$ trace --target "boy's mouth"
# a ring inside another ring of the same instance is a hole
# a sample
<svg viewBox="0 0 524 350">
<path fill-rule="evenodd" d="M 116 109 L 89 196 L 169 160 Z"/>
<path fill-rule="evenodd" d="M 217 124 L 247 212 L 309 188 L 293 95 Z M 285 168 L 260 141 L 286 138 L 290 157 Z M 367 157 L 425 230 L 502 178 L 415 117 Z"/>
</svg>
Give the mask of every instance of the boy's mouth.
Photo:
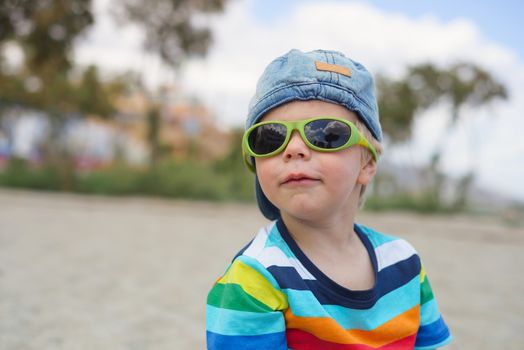
<svg viewBox="0 0 524 350">
<path fill-rule="evenodd" d="M 320 180 L 307 175 L 302 173 L 292 173 L 287 176 L 284 179 L 281 183 L 283 185 L 303 185 L 312 184 L 317 182 L 320 181 Z"/>
</svg>

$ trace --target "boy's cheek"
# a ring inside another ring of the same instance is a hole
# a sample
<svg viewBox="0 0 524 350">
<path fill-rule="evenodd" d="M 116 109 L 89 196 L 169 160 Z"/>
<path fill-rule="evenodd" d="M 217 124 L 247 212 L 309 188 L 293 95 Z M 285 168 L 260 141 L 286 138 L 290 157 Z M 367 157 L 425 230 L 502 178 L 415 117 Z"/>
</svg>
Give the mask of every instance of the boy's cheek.
<svg viewBox="0 0 524 350">
<path fill-rule="evenodd" d="M 271 177 L 275 173 L 276 165 L 273 160 L 272 158 L 258 158 L 260 159 L 255 159 L 256 169 L 256 174 L 259 179 L 260 182 L 264 181 L 265 183 L 266 178 Z"/>
</svg>

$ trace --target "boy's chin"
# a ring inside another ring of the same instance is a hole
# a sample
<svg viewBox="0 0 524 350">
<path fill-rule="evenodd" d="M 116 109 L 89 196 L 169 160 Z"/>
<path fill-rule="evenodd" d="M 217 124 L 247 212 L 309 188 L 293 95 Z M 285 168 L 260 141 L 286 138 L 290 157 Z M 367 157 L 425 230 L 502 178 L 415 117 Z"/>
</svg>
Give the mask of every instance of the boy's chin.
<svg viewBox="0 0 524 350">
<path fill-rule="evenodd" d="M 358 198 L 354 198 L 354 203 L 348 203 L 350 202 L 336 204 L 327 200 L 325 204 L 322 200 L 296 200 L 299 198 L 295 198 L 295 200 L 290 201 L 284 205 L 279 207 L 282 218 L 286 218 L 287 217 L 302 221 L 321 222 L 332 217 L 339 217 L 337 213 L 345 216 L 356 211 L 358 208 Z"/>
<path fill-rule="evenodd" d="M 297 220 L 304 221 L 317 221 L 325 217 L 328 211 L 326 208 L 309 204 L 310 205 L 295 205 L 280 209 L 281 215 L 284 218 L 289 217 Z"/>
</svg>

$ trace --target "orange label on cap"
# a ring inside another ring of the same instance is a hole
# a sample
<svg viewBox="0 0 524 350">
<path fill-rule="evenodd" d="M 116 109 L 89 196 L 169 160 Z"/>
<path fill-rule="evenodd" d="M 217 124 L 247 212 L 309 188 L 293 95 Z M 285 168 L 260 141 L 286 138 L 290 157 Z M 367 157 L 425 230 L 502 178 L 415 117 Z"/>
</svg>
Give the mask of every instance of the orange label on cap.
<svg viewBox="0 0 524 350">
<path fill-rule="evenodd" d="M 351 77 L 352 74 L 350 69 L 346 67 L 338 65 L 326 63 L 321 61 L 315 61 L 316 69 L 320 71 L 327 71 L 341 74 L 346 76 Z"/>
</svg>

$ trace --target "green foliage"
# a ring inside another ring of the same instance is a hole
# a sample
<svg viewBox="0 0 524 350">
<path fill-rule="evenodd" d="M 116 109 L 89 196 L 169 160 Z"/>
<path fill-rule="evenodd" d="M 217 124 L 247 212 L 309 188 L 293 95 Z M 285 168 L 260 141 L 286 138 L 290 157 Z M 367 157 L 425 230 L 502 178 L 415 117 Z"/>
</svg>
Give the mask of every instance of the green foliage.
<svg viewBox="0 0 524 350">
<path fill-rule="evenodd" d="M 3 63 L 3 49 L 6 42 L 20 49 L 23 53 L 21 65 L 16 72 L 8 71 L 4 65 L 0 66 L 0 101 L 4 105 L 23 105 L 47 111 L 54 116 L 61 116 L 75 112 L 80 112 L 76 99 L 75 88 L 68 79 L 68 73 L 72 67 L 70 55 L 74 41 L 94 22 L 91 10 L 91 0 L 57 0 L 51 1 L 29 0 L 20 1 L 10 0 L 0 2 L 0 63 Z"/>
<path fill-rule="evenodd" d="M 147 139 L 151 150 L 150 163 L 152 167 L 156 166 L 157 161 L 158 162 L 160 154 L 160 142 L 159 138 L 160 124 L 160 116 L 159 107 L 155 106 L 149 109 L 147 117 L 147 126 L 148 124 L 147 133 Z"/>
<path fill-rule="evenodd" d="M 411 136 L 412 128 L 415 120 L 421 113 L 440 101 L 447 101 L 451 108 L 451 117 L 450 128 L 456 123 L 460 116 L 460 110 L 462 106 L 467 105 L 477 108 L 490 102 L 495 99 L 507 99 L 507 92 L 505 87 L 482 68 L 470 63 L 457 63 L 447 68 L 441 69 L 431 64 L 427 63 L 409 67 L 405 76 L 397 80 L 391 80 L 383 76 L 377 76 L 377 90 L 378 102 L 383 130 L 392 143 L 399 143 L 408 140 Z"/>
<path fill-rule="evenodd" d="M 416 93 L 421 107 L 425 109 L 441 99 L 445 99 L 450 103 L 452 111 L 452 117 L 450 127 L 456 123 L 460 116 L 459 111 L 463 106 L 468 105 L 477 108 L 490 102 L 495 99 L 507 99 L 507 94 L 506 87 L 493 78 L 489 72 L 474 64 L 461 62 L 453 65 L 446 69 L 439 69 L 430 64 L 426 64 L 410 67 L 408 71 L 408 81 L 413 89 Z"/>
<path fill-rule="evenodd" d="M 190 162 L 164 161 L 151 170 L 130 168 L 124 164 L 118 164 L 110 168 L 81 174 L 76 174 L 71 191 L 88 194 L 119 195 L 147 195 L 163 197 L 220 201 L 226 200 L 243 201 L 254 201 L 253 176 L 240 161 L 241 153 L 233 150 L 230 154 L 214 164 L 206 164 Z M 5 171 L 0 173 L 0 186 L 10 187 L 60 191 L 64 190 L 63 177 L 58 169 L 49 166 L 41 168 L 35 168 L 22 159 L 12 159 Z M 429 190 L 418 195 L 399 193 L 386 196 L 371 195 L 365 202 L 364 209 L 372 211 L 397 210 L 407 210 L 422 213 L 442 212 L 440 213 L 455 212 L 454 206 L 443 206 L 434 192 Z"/>
<path fill-rule="evenodd" d="M 364 210 L 374 211 L 397 210 L 403 210 L 426 214 L 435 213 L 448 213 L 457 212 L 453 207 L 442 204 L 437 193 L 431 190 L 429 190 L 417 195 L 406 193 L 396 193 L 392 195 L 382 197 L 376 196 L 371 196 L 364 202 Z M 461 208 L 463 211 L 465 208 Z"/>
<path fill-rule="evenodd" d="M 234 130 L 232 133 L 230 149 L 229 153 L 223 158 L 216 162 L 214 166 L 216 172 L 222 176 L 226 176 L 229 180 L 227 191 L 233 199 L 251 201 L 254 197 L 254 175 L 247 168 L 244 163 L 241 147 L 241 145 L 243 130 Z"/>
<path fill-rule="evenodd" d="M 227 183 L 227 179 L 223 177 L 217 176 L 209 165 L 192 163 L 193 162 L 180 163 L 173 161 L 167 161 L 159 164 L 154 168 L 148 172 L 144 179 L 143 186 L 143 191 L 148 194 L 178 198 L 218 200 L 226 199 L 227 195 L 226 191 Z"/>
<path fill-rule="evenodd" d="M 207 0 L 203 1 L 185 0 L 150 0 L 145 7 L 143 1 L 133 0 L 120 0 L 113 12 L 120 22 L 134 24 L 143 28 L 146 34 L 144 45 L 146 49 L 156 51 L 166 64 L 176 67 L 189 56 L 196 55 L 204 56 L 211 42 L 211 33 L 209 29 L 202 26 L 195 26 L 193 18 L 195 14 L 218 12 L 223 10 L 226 0 Z"/>
<path fill-rule="evenodd" d="M 82 79 L 76 89 L 74 98 L 78 109 L 80 111 L 87 114 L 92 114 L 100 116 L 109 116 L 115 111 L 110 99 L 112 97 L 110 88 L 112 85 L 106 88 L 100 81 L 97 68 L 96 66 L 91 65 L 83 72 Z M 120 91 L 114 91 L 112 92 L 120 93 Z M 116 84 L 118 82 L 112 82 L 112 84 Z"/>
<path fill-rule="evenodd" d="M 408 140 L 411 136 L 411 132 L 415 113 L 419 107 L 419 102 L 414 91 L 406 81 L 393 81 L 381 76 L 377 76 L 378 104 L 381 117 L 381 125 L 384 132 L 389 138 L 392 143 L 396 143 Z"/>
<path fill-rule="evenodd" d="M 82 193 L 113 195 L 138 194 L 142 186 L 144 174 L 139 170 L 130 168 L 122 164 L 118 164 L 113 167 L 106 169 L 78 175 L 75 190 Z"/>
<path fill-rule="evenodd" d="M 29 165 L 26 161 L 18 159 L 12 159 L 4 172 L 0 172 L 0 186 L 36 189 L 55 190 L 59 191 L 64 190 L 89 194 L 122 195 L 147 195 L 177 198 L 212 200 L 231 200 L 246 201 L 253 200 L 253 175 L 246 172 L 237 173 L 241 168 L 230 162 L 229 156 L 215 164 L 196 163 L 191 161 L 181 162 L 170 160 L 159 162 L 156 167 L 149 169 L 139 169 L 131 168 L 123 164 L 117 164 L 111 168 L 85 173 L 73 174 L 73 179 L 65 179 L 58 166 L 48 166 L 40 168 Z M 71 182 L 71 187 L 66 188 L 63 183 L 67 180 Z"/>
<path fill-rule="evenodd" d="M 124 90 L 123 81 L 118 77 L 103 84 L 99 79 L 96 66 L 88 66 L 82 73 L 81 79 L 73 82 L 66 74 L 61 72 L 55 73 L 51 72 L 43 81 L 41 77 L 21 73 L 14 75 L 0 73 L 0 101 L 4 107 L 15 105 L 22 105 L 32 108 L 49 112 L 50 116 L 62 118 L 70 114 L 78 114 L 83 115 L 88 114 L 109 117 L 115 111 L 111 101 L 118 94 Z M 46 86 L 42 85 L 44 81 Z"/>
<path fill-rule="evenodd" d="M 57 169 L 49 166 L 46 166 L 39 168 L 32 166 L 25 160 L 16 158 L 12 158 L 4 172 L 0 172 L 0 185 L 5 187 L 26 188 L 41 190 L 60 190 L 62 187 L 63 179 Z"/>
<path fill-rule="evenodd" d="M 76 38 L 84 32 L 94 21 L 91 9 L 91 0 L 55 0 L 51 1 L 31 0 L 20 1 L 16 0 L 3 0 L 0 4 L 0 46 L 7 41 L 14 41 L 24 50 L 25 67 L 33 74 L 52 68 L 56 72 L 60 71 L 65 72 L 72 66 L 69 56 L 71 48 Z"/>
</svg>

